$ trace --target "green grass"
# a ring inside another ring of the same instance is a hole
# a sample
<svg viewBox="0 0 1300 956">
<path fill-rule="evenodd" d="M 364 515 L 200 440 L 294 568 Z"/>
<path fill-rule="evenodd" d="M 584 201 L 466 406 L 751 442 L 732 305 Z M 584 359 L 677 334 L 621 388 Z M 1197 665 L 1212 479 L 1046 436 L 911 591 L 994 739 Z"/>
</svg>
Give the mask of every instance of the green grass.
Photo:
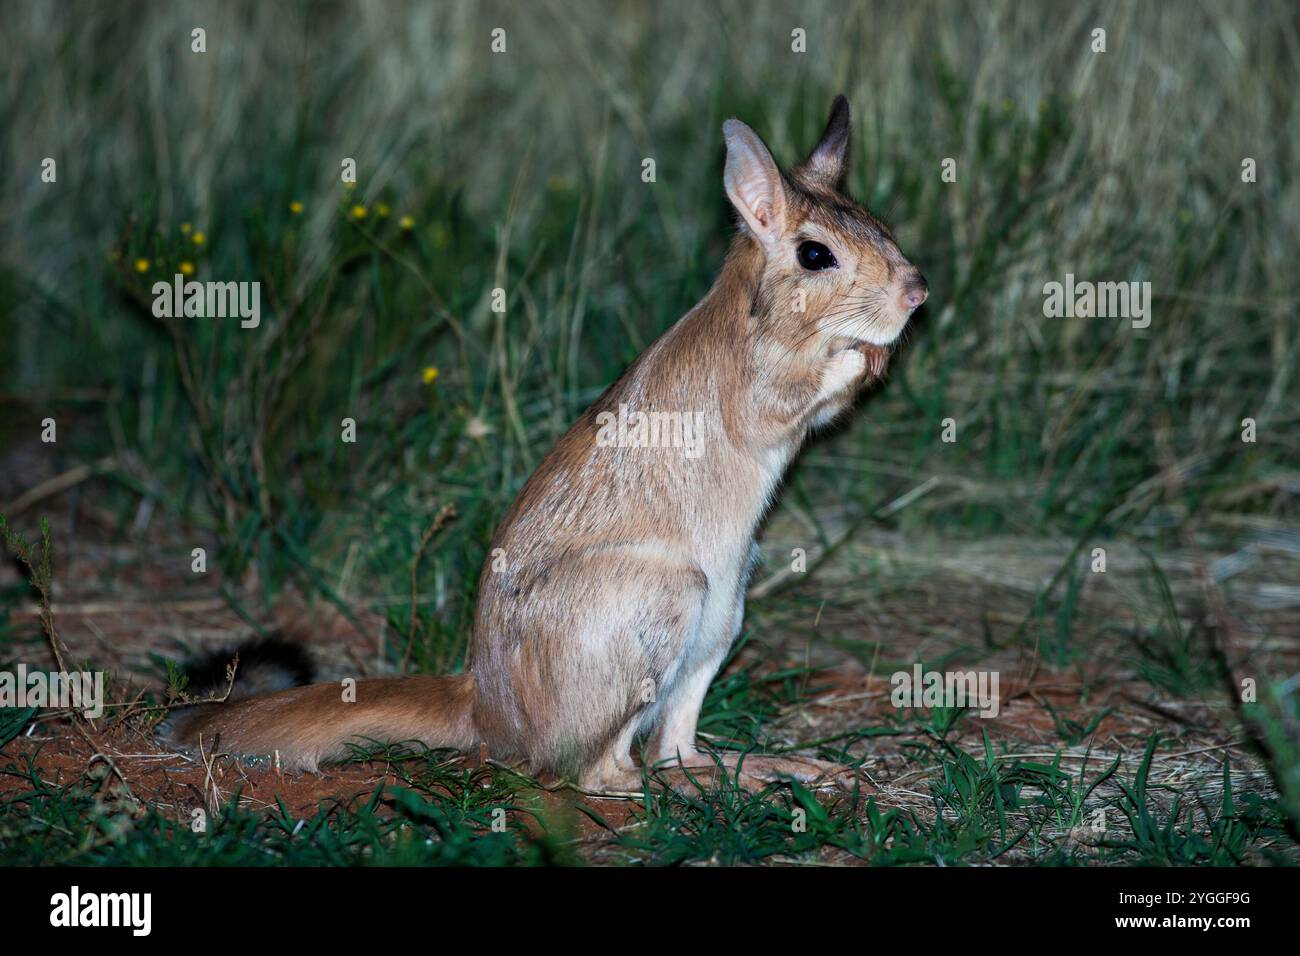
<svg viewBox="0 0 1300 956">
<path fill-rule="evenodd" d="M 704 6 L 672 2 L 653 20 L 624 5 L 563 15 L 552 5 L 449 4 L 437 9 L 153 4 L 131 14 L 87 3 L 53 21 L 38 3 L 17 3 L 1 40 L 10 69 L 0 90 L 0 154 L 15 174 L 0 178 L 0 383 L 0 446 L 30 447 L 45 416 L 59 420 L 58 462 L 115 460 L 93 484 L 96 504 L 127 528 L 144 499 L 158 506 L 156 521 L 219 541 L 213 561 L 232 582 L 255 566 L 261 595 L 237 595 L 255 621 L 288 584 L 352 610 L 337 584 L 343 567 L 377 593 L 407 595 L 414 565 L 419 603 L 387 602 L 389 662 L 437 673 L 464 665 L 480 568 L 494 527 L 534 465 L 595 395 L 709 288 L 733 227 L 720 184 L 722 119 L 745 117 L 789 164 L 813 140 L 834 92 L 847 92 L 856 115 L 849 189 L 890 222 L 932 290 L 886 387 L 796 466 L 780 513 L 810 516 L 809 550 L 834 541 L 816 511 L 829 501 L 862 526 L 923 539 L 1013 537 L 1126 542 L 1150 551 L 1128 661 L 1159 694 L 1195 699 L 1217 692 L 1222 675 L 1161 571 L 1160 554 L 1183 541 L 1260 521 L 1295 525 L 1294 462 L 1300 458 L 1294 251 L 1300 244 L 1295 16 L 1286 3 L 1191 5 L 1177 17 L 1147 4 L 820 6 L 797 10 L 813 52 L 789 54 L 790 8 L 728 1 Z M 617 845 L 634 861 L 672 863 L 790 858 L 828 846 L 874 862 L 1085 861 L 1229 864 L 1282 831 L 1282 805 L 1264 800 L 1148 810 L 1145 781 L 1112 800 L 1133 833 L 1112 845 L 1063 848 L 1046 830 L 1078 828 L 1089 784 L 1055 766 L 974 757 L 943 744 L 965 721 L 942 711 L 861 726 L 820 744 L 829 755 L 874 736 L 913 735 L 910 762 L 930 769 L 932 807 L 824 809 L 796 787 L 760 799 L 726 786 L 652 798 Z M 481 833 L 488 803 L 457 801 L 442 778 L 324 813 L 292 838 L 290 821 L 232 812 L 204 836 L 149 813 L 118 840 L 90 794 L 41 786 L 0 813 L 4 861 L 34 860 L 261 862 L 565 862 L 561 849 L 521 833 Z M 751 606 L 751 646 L 711 689 L 701 727 L 722 748 L 782 749 L 771 722 L 818 686 L 817 670 L 767 660 L 758 645 L 783 621 L 812 617 L 807 593 L 783 593 Z M 153 319 L 149 286 L 191 261 L 199 278 L 261 281 L 263 325 Z M 1091 660 L 1079 608 L 1087 567 L 1071 559 L 1031 603 L 1016 636 L 1054 667 L 1079 667 Z M 1156 302 L 1148 330 L 1119 321 L 1043 319 L 1041 286 L 1069 272 L 1091 280 L 1151 280 Z M 1282 683 L 1255 726 L 1294 821 L 1298 819 L 1294 687 Z M 1051 714 L 1067 748 L 1091 738 L 1101 709 L 1082 719 Z M 818 638 L 869 664 L 878 649 L 851 630 Z M 24 656 L 18 628 L 0 607 L 0 663 Z M 186 38 L 201 14 L 212 52 L 191 55 Z M 457 515 L 425 550 L 424 531 L 447 503 Z M 933 475 L 937 488 L 894 512 L 886 507 Z M 487 53 L 488 30 L 508 29 L 509 54 Z M 58 184 L 35 181 L 45 155 L 59 158 Z M 358 159 L 355 191 L 338 182 L 342 157 Z M 1108 53 L 1089 52 L 1088 30 L 1107 26 Z M 1258 160 L 1259 182 L 1240 181 L 1242 157 Z M 940 160 L 957 158 L 958 183 L 940 181 Z M 1257 420 L 1259 442 L 1239 441 L 1243 417 Z M 640 182 L 644 156 L 657 159 L 658 182 Z M 358 442 L 340 442 L 341 420 L 356 419 Z M 959 441 L 939 441 L 940 421 L 952 417 Z M 506 289 L 506 313 L 490 310 L 495 287 Z M 806 833 L 788 827 L 798 808 L 809 814 Z"/>
<path fill-rule="evenodd" d="M 240 808 L 238 792 L 207 823 L 203 833 L 159 810 L 141 808 L 110 789 L 105 779 L 78 786 L 52 787 L 27 767 L 25 793 L 5 796 L 0 814 L 0 865 L 97 865 L 136 866 L 535 865 L 573 862 L 573 856 L 563 839 L 564 834 L 532 836 L 522 826 L 519 813 L 509 813 L 505 829 L 495 828 L 493 810 L 515 811 L 511 792 L 499 781 L 485 780 L 486 774 L 440 772 L 433 756 L 406 758 L 425 765 L 405 771 L 406 786 L 384 786 L 364 798 L 323 802 L 318 813 L 306 818 L 292 818 L 281 803 L 277 812 L 253 812 Z M 23 775 L 24 769 L 12 767 L 2 773 Z"/>
<path fill-rule="evenodd" d="M 1072 775 L 1057 764 L 999 760 L 988 739 L 982 760 L 960 751 L 943 756 L 929 807 L 882 809 L 875 798 L 856 793 L 826 802 L 794 782 L 750 793 L 727 778 L 657 790 L 637 803 L 627 823 L 615 829 L 595 807 L 579 802 L 575 809 L 612 834 L 601 861 L 647 865 L 734 864 L 851 859 L 874 865 L 940 864 L 957 865 L 1013 861 L 1046 864 L 1239 865 L 1258 842 L 1268 846 L 1285 839 L 1285 819 L 1278 802 L 1250 794 L 1236 801 L 1226 762 L 1220 803 L 1207 808 L 1155 801 L 1147 775 L 1157 740 L 1150 740 L 1132 785 L 1119 783 L 1119 794 L 1102 802 L 1093 795 L 1115 774 L 1118 762 Z M 141 809 L 112 789 L 107 773 L 73 786 L 52 787 L 28 767 L 13 765 L 0 772 L 25 779 L 25 791 L 0 799 L 0 864 L 247 866 L 274 865 L 570 865 L 581 862 L 573 818 L 543 810 L 530 785 L 503 771 L 449 769 L 438 754 L 388 753 L 381 755 L 395 766 L 401 785 L 386 785 L 363 799 L 323 801 L 315 815 L 296 819 L 284 809 L 254 813 L 240 808 L 236 792 L 201 833 L 157 809 Z M 1285 862 L 1285 855 L 1265 848 L 1265 857 Z M 1106 826 L 1097 829 L 1097 809 L 1105 814 Z"/>
</svg>

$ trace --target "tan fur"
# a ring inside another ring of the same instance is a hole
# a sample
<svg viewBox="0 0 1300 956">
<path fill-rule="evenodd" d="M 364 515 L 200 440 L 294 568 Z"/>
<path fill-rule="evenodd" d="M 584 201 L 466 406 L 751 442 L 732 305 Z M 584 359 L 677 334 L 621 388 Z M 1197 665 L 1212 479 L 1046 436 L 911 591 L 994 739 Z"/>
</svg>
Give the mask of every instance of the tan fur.
<svg viewBox="0 0 1300 956">
<path fill-rule="evenodd" d="M 286 768 L 316 770 L 320 764 L 347 758 L 350 744 L 416 742 L 432 747 L 472 748 L 477 739 L 470 716 L 474 682 L 469 675 L 424 676 L 357 681 L 354 700 L 346 700 L 341 684 L 314 684 L 226 704 L 208 705 L 179 713 L 170 720 L 169 734 L 174 740 L 210 752 L 278 755 Z"/>
<path fill-rule="evenodd" d="M 494 755 L 526 758 L 535 769 L 568 772 L 592 790 L 627 790 L 640 785 L 631 747 L 638 736 L 649 740 L 649 758 L 702 767 L 711 761 L 696 751 L 696 724 L 705 692 L 742 624 L 744 591 L 755 559 L 754 535 L 786 467 L 810 430 L 847 409 L 865 381 L 876 378 L 926 287 L 884 226 L 839 191 L 848 140 L 848 106 L 840 97 L 821 142 L 805 162 L 783 177 L 756 133 L 734 119 L 724 125 L 729 157 L 723 182 L 743 221 L 717 282 L 701 302 L 650 346 L 568 431 L 525 484 L 491 543 L 502 569 L 490 557 L 482 573 L 468 677 L 360 682 L 355 704 L 342 704 L 333 685 L 302 688 L 201 713 L 176 736 L 185 743 L 220 732 L 223 751 L 278 751 L 292 766 L 309 766 L 341 756 L 346 741 L 358 736 L 467 748 L 484 741 Z M 704 426 L 703 455 L 672 447 L 611 447 L 598 440 L 602 413 L 616 414 L 622 406 L 637 412 L 700 413 Z M 796 249 L 806 239 L 824 243 L 835 255 L 838 267 L 813 273 L 799 266 Z M 745 766 L 795 773 L 797 760 L 750 757 Z M 806 311 L 794 307 L 800 289 L 806 296 Z"/>
</svg>

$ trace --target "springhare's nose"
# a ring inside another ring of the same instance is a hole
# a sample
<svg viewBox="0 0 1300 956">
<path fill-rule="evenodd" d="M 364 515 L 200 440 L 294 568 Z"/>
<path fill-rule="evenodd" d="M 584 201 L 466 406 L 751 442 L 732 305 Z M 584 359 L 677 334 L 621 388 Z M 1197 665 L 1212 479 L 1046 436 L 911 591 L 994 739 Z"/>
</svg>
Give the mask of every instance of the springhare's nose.
<svg viewBox="0 0 1300 956">
<path fill-rule="evenodd" d="M 928 287 L 925 278 L 917 272 L 903 283 L 901 297 L 904 307 L 910 311 L 915 309 L 925 302 L 928 296 Z"/>
</svg>

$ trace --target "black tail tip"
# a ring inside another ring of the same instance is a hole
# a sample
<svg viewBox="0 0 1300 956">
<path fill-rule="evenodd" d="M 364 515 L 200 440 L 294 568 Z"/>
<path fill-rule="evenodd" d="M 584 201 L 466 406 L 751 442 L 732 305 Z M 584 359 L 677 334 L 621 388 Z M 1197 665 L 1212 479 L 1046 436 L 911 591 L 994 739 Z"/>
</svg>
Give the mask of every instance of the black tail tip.
<svg viewBox="0 0 1300 956">
<path fill-rule="evenodd" d="M 200 698 L 214 694 L 223 696 L 229 686 L 229 668 L 238 659 L 230 700 L 269 693 L 311 683 L 316 670 L 305 649 L 299 642 L 288 640 L 278 631 L 264 636 L 251 638 L 235 646 L 207 653 L 187 664 L 182 670 L 188 679 L 186 693 L 192 698 Z"/>
</svg>

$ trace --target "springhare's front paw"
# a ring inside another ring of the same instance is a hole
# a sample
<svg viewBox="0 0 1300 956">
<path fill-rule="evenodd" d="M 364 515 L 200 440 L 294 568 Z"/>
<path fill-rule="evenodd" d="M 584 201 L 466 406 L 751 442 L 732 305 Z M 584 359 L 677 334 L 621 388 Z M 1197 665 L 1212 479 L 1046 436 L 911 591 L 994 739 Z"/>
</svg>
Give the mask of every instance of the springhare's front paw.
<svg viewBox="0 0 1300 956">
<path fill-rule="evenodd" d="M 848 348 L 833 354 L 824 365 L 820 392 L 823 399 L 831 396 L 845 389 L 861 380 L 865 374 L 868 364 L 866 356 L 856 349 Z"/>
</svg>

